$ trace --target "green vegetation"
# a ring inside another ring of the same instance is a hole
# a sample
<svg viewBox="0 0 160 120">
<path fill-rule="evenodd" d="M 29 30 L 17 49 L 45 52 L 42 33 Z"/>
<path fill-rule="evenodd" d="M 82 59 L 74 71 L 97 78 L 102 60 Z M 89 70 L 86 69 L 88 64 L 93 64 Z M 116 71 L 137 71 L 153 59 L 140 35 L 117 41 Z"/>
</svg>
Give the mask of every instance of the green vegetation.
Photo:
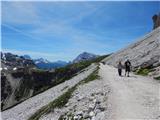
<svg viewBox="0 0 160 120">
<path fill-rule="evenodd" d="M 71 97 L 73 93 L 79 85 L 81 85 L 85 83 L 87 83 L 91 81 L 95 80 L 99 78 L 98 73 L 98 68 L 93 72 L 86 78 L 78 83 L 74 86 L 70 88 L 64 93 L 56 99 L 48 104 L 44 106 L 31 116 L 28 120 L 37 120 L 43 115 L 48 113 L 52 111 L 54 111 L 55 108 L 61 108 L 68 102 Z M 61 118 L 62 120 L 62 117 Z"/>
<path fill-rule="evenodd" d="M 48 71 L 46 70 L 45 70 L 37 68 L 32 68 L 31 71 L 34 72 L 42 73 Z"/>
<path fill-rule="evenodd" d="M 96 70 L 92 73 L 85 79 L 80 82 L 79 84 L 84 84 L 92 81 L 98 79 L 96 80 L 100 79 L 100 76 L 98 74 L 98 69 Z"/>
<path fill-rule="evenodd" d="M 153 77 L 155 78 L 153 79 L 160 80 L 160 76 L 156 77 Z"/>
<path fill-rule="evenodd" d="M 69 87 L 70 86 L 66 86 L 60 91 L 63 91 Z"/>
<path fill-rule="evenodd" d="M 38 120 L 42 115 L 50 112 L 54 110 L 54 108 L 57 108 L 55 107 L 59 108 L 63 107 L 68 101 L 72 94 L 76 88 L 76 86 L 73 87 L 68 89 L 68 91 L 63 94 L 53 101 L 49 103 L 49 104 L 45 106 L 40 109 L 29 118 L 29 120 Z"/>
<path fill-rule="evenodd" d="M 74 120 L 74 115 L 71 113 L 69 114 L 65 113 L 65 114 L 60 116 L 58 120 L 67 120 L 64 118 L 65 116 L 67 114 L 67 118 L 69 118 L 69 120 Z M 82 120 L 81 118 L 80 120 Z"/>
<path fill-rule="evenodd" d="M 136 69 L 136 74 L 140 75 L 147 76 L 150 71 L 151 73 L 151 70 L 146 68 L 141 68 L 137 70 Z"/>
</svg>

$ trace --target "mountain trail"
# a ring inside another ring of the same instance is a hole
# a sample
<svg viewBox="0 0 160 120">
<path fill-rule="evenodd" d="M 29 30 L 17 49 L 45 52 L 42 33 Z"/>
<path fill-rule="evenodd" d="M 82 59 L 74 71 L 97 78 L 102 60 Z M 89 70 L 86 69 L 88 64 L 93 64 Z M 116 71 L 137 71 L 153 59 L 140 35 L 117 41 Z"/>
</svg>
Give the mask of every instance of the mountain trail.
<svg viewBox="0 0 160 120">
<path fill-rule="evenodd" d="M 57 120 L 60 116 L 65 114 L 64 118 L 67 120 L 73 119 L 78 120 L 82 118 L 86 120 L 160 120 L 160 95 L 159 93 L 160 85 L 157 81 L 152 79 L 152 78 L 135 75 L 131 73 L 131 77 L 119 77 L 118 74 L 117 69 L 111 66 L 102 64 L 100 65 L 99 74 L 100 78 L 99 80 L 95 80 L 86 84 L 79 86 L 77 90 L 74 93 L 72 97 L 69 101 L 65 107 L 59 109 L 55 109 L 55 111 L 50 113 L 43 116 L 42 116 L 40 120 Z M 72 117 L 69 116 L 74 116 Z"/>
<path fill-rule="evenodd" d="M 131 75 L 130 77 L 124 77 L 126 76 L 120 77 L 118 76 L 117 69 L 107 65 L 102 65 L 101 63 L 100 70 L 100 75 L 105 82 L 106 83 L 111 87 L 111 91 L 109 95 L 107 103 L 108 105 L 109 114 L 107 119 L 110 120 L 156 120 L 160 120 L 160 85 L 157 81 L 153 80 L 150 78 L 132 74 Z"/>
</svg>

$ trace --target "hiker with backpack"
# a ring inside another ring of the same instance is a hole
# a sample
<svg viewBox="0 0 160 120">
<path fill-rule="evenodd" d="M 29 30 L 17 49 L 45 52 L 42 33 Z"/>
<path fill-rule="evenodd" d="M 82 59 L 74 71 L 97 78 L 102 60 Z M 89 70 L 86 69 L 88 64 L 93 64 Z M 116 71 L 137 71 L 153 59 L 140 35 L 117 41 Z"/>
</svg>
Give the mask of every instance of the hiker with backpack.
<svg viewBox="0 0 160 120">
<path fill-rule="evenodd" d="M 127 75 L 129 78 L 129 74 L 131 70 L 131 61 L 130 63 L 129 58 L 125 63 L 125 77 Z"/>
</svg>

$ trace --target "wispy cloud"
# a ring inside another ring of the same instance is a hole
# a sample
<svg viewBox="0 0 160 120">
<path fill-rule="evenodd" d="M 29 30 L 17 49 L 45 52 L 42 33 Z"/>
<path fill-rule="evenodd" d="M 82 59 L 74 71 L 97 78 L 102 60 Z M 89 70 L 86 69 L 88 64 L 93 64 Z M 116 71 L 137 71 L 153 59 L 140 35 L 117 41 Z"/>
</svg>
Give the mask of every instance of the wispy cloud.
<svg viewBox="0 0 160 120">
<path fill-rule="evenodd" d="M 31 3 L 33 2 L 21 2 L 19 1 L 15 2 L 3 1 L 2 4 L 2 23 L 11 24 L 32 24 L 32 26 L 34 22 L 34 24 L 38 24 L 36 23 L 39 22 L 39 18 L 36 7 Z"/>
<path fill-rule="evenodd" d="M 136 38 L 145 33 L 150 29 L 150 21 L 144 22 L 144 17 L 142 20 L 142 15 L 145 16 L 145 19 L 150 19 L 150 16 L 156 11 L 157 7 L 154 2 L 152 5 L 148 4 L 142 3 L 135 7 L 136 4 L 125 2 L 72 2 L 55 2 L 51 1 L 35 2 L 32 1 L 26 2 L 19 1 L 15 2 L 8 2 L 2 1 L 2 20 L 3 44 L 2 48 L 4 48 L 9 51 L 19 54 L 29 54 L 35 57 L 42 56 L 53 60 L 58 59 L 72 59 L 81 52 L 86 51 L 95 53 L 99 54 L 112 52 L 127 44 L 131 42 L 133 38 Z M 138 16 L 136 17 L 133 20 L 133 16 Z M 12 43 L 13 45 L 7 44 Z"/>
<path fill-rule="evenodd" d="M 33 35 L 26 32 L 15 27 L 14 26 L 2 23 L 1 25 L 4 27 L 8 27 L 7 28 L 16 32 L 20 33 L 20 34 L 30 38 L 34 40 L 43 40 L 37 37 L 34 37 Z"/>
<path fill-rule="evenodd" d="M 8 28 L 33 39 L 33 40 L 40 39 L 39 37 L 44 38 L 52 36 L 52 37 L 57 36 L 63 36 L 67 37 L 71 39 L 71 37 L 74 38 L 74 35 L 79 36 L 81 37 L 83 33 L 84 38 L 85 40 L 85 35 L 83 31 L 78 29 L 71 24 L 76 21 L 76 22 L 79 21 L 85 17 L 86 17 L 91 14 L 92 14 L 99 9 L 101 8 L 99 7 L 95 7 L 90 4 L 84 4 L 83 9 L 83 10 L 66 19 L 63 19 L 55 18 L 52 16 L 46 21 L 41 18 L 45 16 L 41 16 L 38 14 L 40 11 L 40 6 L 34 2 L 3 2 L 2 7 L 2 25 Z M 16 27 L 13 27 L 17 24 L 21 25 L 25 24 L 29 24 L 32 25 L 32 29 L 28 31 L 24 31 Z M 62 2 L 63 3 L 55 2 L 54 5 L 55 6 L 61 5 L 63 9 L 68 8 L 68 6 Z M 52 11 L 51 13 L 56 11 L 56 8 L 55 10 L 54 7 L 51 9 L 47 9 Z M 77 4 L 71 4 L 73 6 Z M 50 4 L 50 3 L 51 2 L 47 3 Z M 37 24 L 38 26 L 38 27 L 36 26 Z"/>
</svg>

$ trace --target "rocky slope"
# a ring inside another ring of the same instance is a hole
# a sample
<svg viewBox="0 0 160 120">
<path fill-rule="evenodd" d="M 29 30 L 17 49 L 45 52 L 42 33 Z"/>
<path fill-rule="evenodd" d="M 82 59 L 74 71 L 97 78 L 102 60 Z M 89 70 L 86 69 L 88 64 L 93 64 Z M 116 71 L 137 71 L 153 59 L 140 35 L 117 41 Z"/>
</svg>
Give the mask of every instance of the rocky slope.
<svg viewBox="0 0 160 120">
<path fill-rule="evenodd" d="M 108 85 L 100 78 L 96 79 L 87 83 L 80 85 L 74 92 L 68 102 L 64 107 L 54 109 L 54 112 L 50 112 L 49 114 L 45 114 L 39 119 L 42 120 L 50 120 L 48 119 L 55 120 L 71 120 L 69 119 L 78 120 L 82 120 L 80 119 L 89 120 L 105 120 L 105 119 L 107 116 L 107 100 L 110 89 Z"/>
<path fill-rule="evenodd" d="M 97 65 L 92 65 L 85 69 L 84 70 L 84 71 L 80 73 L 76 76 L 69 80 L 48 90 L 27 100 L 16 106 L 10 109 L 3 112 L 2 111 L 2 116 L 3 120 L 26 120 L 35 112 L 43 106 L 47 104 L 55 99 L 66 91 L 71 87 L 73 86 L 80 81 L 84 79 L 95 70 L 96 66 Z"/>
<path fill-rule="evenodd" d="M 138 67 L 147 68 L 155 68 L 159 66 L 160 66 L 160 27 L 159 27 L 138 40 L 138 41 L 119 51 L 115 53 L 103 60 L 106 64 L 112 65 L 116 67 L 118 62 L 121 61 L 122 61 L 123 64 L 128 58 L 131 61 L 133 70 L 136 69 L 140 68 Z"/>
</svg>

